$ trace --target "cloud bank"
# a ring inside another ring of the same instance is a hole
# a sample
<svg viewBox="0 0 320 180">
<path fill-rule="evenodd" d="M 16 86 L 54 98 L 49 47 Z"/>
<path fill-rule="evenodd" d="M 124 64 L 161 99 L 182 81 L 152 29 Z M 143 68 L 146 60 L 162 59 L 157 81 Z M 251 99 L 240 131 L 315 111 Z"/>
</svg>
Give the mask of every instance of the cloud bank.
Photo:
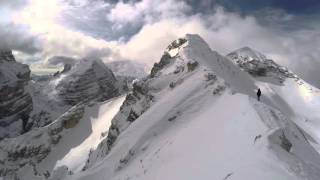
<svg viewBox="0 0 320 180">
<path fill-rule="evenodd" d="M 13 12 L 21 10 L 27 3 L 26 1 L 22 0 L 13 0 L 11 1 L 5 0 L 1 1 L 0 2 L 0 49 L 12 49 L 16 50 L 30 54 L 33 54 L 39 51 L 41 51 L 40 41 L 38 41 L 36 35 L 29 32 L 28 28 L 29 27 L 24 25 L 18 24 L 14 24 L 12 21 Z"/>
<path fill-rule="evenodd" d="M 165 48 L 171 41 L 188 33 L 198 33 L 208 42 L 212 49 L 224 54 L 244 46 L 249 46 L 260 51 L 281 64 L 289 67 L 320 88 L 320 81 L 315 77 L 320 75 L 317 71 L 320 66 L 320 24 L 309 16 L 292 13 L 290 7 L 282 9 L 283 3 L 276 7 L 271 7 L 267 4 L 261 9 L 247 13 L 248 9 L 236 11 L 230 11 L 231 4 L 221 0 L 214 1 L 202 0 L 196 2 L 192 0 L 155 0 L 125 1 L 91 1 L 63 0 L 59 1 L 51 0 L 29 0 L 18 13 L 14 13 L 13 26 L 29 27 L 22 30 L 14 27 L 10 27 L 12 35 L 3 34 L 0 29 L 0 37 L 4 36 L 8 38 L 7 43 L 0 43 L 0 47 L 6 47 L 27 53 L 36 53 L 40 62 L 45 61 L 53 56 L 87 57 L 100 58 L 107 62 L 117 60 L 131 60 L 146 63 L 149 67 L 160 58 Z M 32 45 L 41 44 L 41 48 Z M 317 13 L 311 16 L 318 17 Z M 34 36 L 26 36 L 27 33 Z"/>
</svg>

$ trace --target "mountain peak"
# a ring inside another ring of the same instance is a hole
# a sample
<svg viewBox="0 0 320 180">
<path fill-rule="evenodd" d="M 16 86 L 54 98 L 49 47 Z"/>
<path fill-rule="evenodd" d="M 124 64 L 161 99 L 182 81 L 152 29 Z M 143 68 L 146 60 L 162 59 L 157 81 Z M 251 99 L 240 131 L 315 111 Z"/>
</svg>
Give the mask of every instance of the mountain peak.
<svg viewBox="0 0 320 180">
<path fill-rule="evenodd" d="M 260 81 L 264 81 L 280 85 L 284 83 L 284 81 L 288 78 L 297 78 L 297 76 L 291 72 L 285 67 L 283 67 L 278 64 L 272 60 L 271 59 L 267 59 L 266 56 L 259 52 L 248 47 L 244 47 L 242 48 L 237 50 L 227 55 L 227 57 L 240 67 L 243 70 L 247 72 L 251 75 L 256 78 L 259 78 Z"/>
<path fill-rule="evenodd" d="M 260 61 L 264 61 L 268 58 L 265 55 L 247 46 L 244 47 L 239 49 L 232 52 L 227 55 L 227 57 L 232 57 L 232 59 L 236 57 L 240 57 L 245 58 L 249 60 L 253 60 L 254 59 Z"/>
<path fill-rule="evenodd" d="M 93 98 L 98 97 L 109 98 L 118 95 L 118 91 L 117 82 L 118 82 L 113 73 L 100 59 L 82 59 L 77 61 L 75 65 L 63 76 L 57 79 L 57 89 L 59 90 L 58 94 L 69 104 L 74 105 L 85 99 L 89 100 Z"/>
</svg>

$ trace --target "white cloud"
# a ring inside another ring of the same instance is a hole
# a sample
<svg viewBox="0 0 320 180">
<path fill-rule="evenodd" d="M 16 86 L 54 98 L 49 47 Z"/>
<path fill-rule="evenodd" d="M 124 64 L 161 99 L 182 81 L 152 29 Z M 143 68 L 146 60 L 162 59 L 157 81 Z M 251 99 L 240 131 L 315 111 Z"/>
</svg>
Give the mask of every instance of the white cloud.
<svg viewBox="0 0 320 180">
<path fill-rule="evenodd" d="M 143 10 L 144 12 L 146 8 L 143 3 L 139 3 L 135 5 L 130 4 L 121 2 L 120 2 L 116 4 L 116 5 L 107 16 L 107 17 L 111 22 L 120 23 L 128 23 L 136 21 L 137 19 L 141 19 L 143 14 Z"/>
<path fill-rule="evenodd" d="M 225 12 L 222 8 L 217 8 L 214 13 L 205 16 L 201 15 L 183 16 L 184 17 L 162 19 L 155 23 L 147 24 L 134 36 L 125 44 L 121 48 L 121 55 L 127 58 L 142 61 L 151 64 L 159 60 L 165 48 L 172 40 L 182 36 L 187 33 L 196 33 L 201 35 L 209 44 L 213 50 L 216 50 L 222 54 L 225 54 L 244 46 L 249 46 L 262 52 L 279 63 L 288 67 L 301 75 L 309 81 L 319 86 L 320 84 L 317 78 L 320 74 L 316 71 L 320 68 L 320 38 L 319 28 L 312 30 L 296 30 L 291 32 L 283 31 L 280 29 L 264 26 L 258 22 L 256 18 L 252 16 L 242 16 L 236 13 Z"/>
<path fill-rule="evenodd" d="M 29 32 L 28 33 L 28 28 L 27 26 L 19 25 L 12 23 L 13 11 L 17 11 L 21 10 L 22 7 L 27 4 L 27 0 L 3 0 L 1 1 L 0 2 L 0 49 L 13 49 L 32 54 L 40 50 L 40 43 L 37 39 L 36 35 Z"/>
<path fill-rule="evenodd" d="M 53 0 L 48 0 L 44 1 L 40 0 L 33 0 L 30 4 L 24 8 L 22 12 L 17 13 L 14 18 L 14 24 L 28 26 L 31 33 L 39 35 L 37 36 L 42 42 L 43 50 L 41 53 L 44 60 L 56 55 L 60 55 L 74 57 L 83 57 L 92 54 L 93 51 L 102 50 L 110 51 L 109 49 L 113 47 L 115 43 L 111 42 L 107 42 L 101 39 L 96 39 L 92 37 L 65 27 L 64 25 L 59 23 L 58 19 L 59 15 L 64 8 L 63 4 L 61 4 L 57 1 Z"/>
<path fill-rule="evenodd" d="M 191 8 L 184 1 L 176 0 L 145 0 L 125 3 L 121 1 L 114 5 L 98 3 L 93 6 L 88 3 L 75 3 L 67 4 L 63 1 L 47 0 L 30 0 L 31 4 L 16 14 L 14 21 L 16 25 L 30 26 L 29 32 L 38 36 L 42 43 L 41 59 L 46 59 L 52 56 L 59 55 L 78 57 L 92 56 L 101 58 L 106 61 L 128 59 L 147 63 L 151 66 L 154 62 L 158 61 L 164 50 L 171 41 L 188 33 L 198 33 L 208 42 L 212 49 L 224 54 L 244 46 L 249 46 L 262 52 L 294 70 L 302 73 L 312 81 L 316 80 L 310 72 L 315 73 L 319 65 L 320 50 L 319 27 L 312 25 L 313 29 L 288 31 L 282 29 L 276 23 L 290 22 L 297 18 L 283 11 L 275 10 L 267 14 L 267 20 L 273 22 L 273 26 L 262 24 L 255 16 L 245 16 L 234 13 L 227 12 L 218 7 L 210 13 L 202 14 L 191 14 Z M 121 38 L 117 41 L 108 41 L 90 36 L 90 32 L 86 33 L 70 28 L 68 22 L 61 22 L 61 15 L 73 16 L 80 19 L 81 25 L 88 27 L 89 31 L 96 29 L 103 31 L 104 27 L 111 37 L 120 32 L 133 32 L 136 33 L 125 42 Z M 86 9 L 82 13 L 88 10 L 89 14 L 81 14 L 73 12 L 72 5 Z M 113 32 L 107 31 L 108 27 L 112 27 Z M 95 22 L 104 22 L 99 24 Z M 95 27 L 100 25 L 103 27 Z"/>
</svg>

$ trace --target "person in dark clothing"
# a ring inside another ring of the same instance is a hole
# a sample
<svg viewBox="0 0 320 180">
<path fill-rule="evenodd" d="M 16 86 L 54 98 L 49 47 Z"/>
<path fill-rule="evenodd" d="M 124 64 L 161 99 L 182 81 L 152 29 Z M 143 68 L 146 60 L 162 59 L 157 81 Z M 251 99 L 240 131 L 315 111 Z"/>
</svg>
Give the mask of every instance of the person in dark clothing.
<svg viewBox="0 0 320 180">
<path fill-rule="evenodd" d="M 257 96 L 259 102 L 260 100 L 261 92 L 260 87 L 257 92 Z"/>
</svg>

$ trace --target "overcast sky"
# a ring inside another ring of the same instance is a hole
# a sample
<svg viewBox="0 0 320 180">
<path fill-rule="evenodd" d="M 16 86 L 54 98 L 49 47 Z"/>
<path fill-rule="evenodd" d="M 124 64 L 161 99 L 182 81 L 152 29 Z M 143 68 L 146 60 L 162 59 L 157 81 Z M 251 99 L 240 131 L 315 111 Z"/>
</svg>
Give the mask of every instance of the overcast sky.
<svg viewBox="0 0 320 180">
<path fill-rule="evenodd" d="M 196 33 L 201 35 L 210 45 L 212 49 L 224 54 L 247 45 L 265 54 L 279 63 L 288 67 L 320 88 L 320 23 L 320 0 L 314 0 L 125 0 L 121 1 L 115 0 L 0 0 L 0 49 L 13 49 L 18 60 L 30 64 L 39 64 L 43 63 L 52 56 L 91 57 L 101 58 L 105 61 L 120 60 L 131 60 L 145 63 L 150 66 L 158 61 L 167 45 L 173 40 L 187 33 Z"/>
</svg>

